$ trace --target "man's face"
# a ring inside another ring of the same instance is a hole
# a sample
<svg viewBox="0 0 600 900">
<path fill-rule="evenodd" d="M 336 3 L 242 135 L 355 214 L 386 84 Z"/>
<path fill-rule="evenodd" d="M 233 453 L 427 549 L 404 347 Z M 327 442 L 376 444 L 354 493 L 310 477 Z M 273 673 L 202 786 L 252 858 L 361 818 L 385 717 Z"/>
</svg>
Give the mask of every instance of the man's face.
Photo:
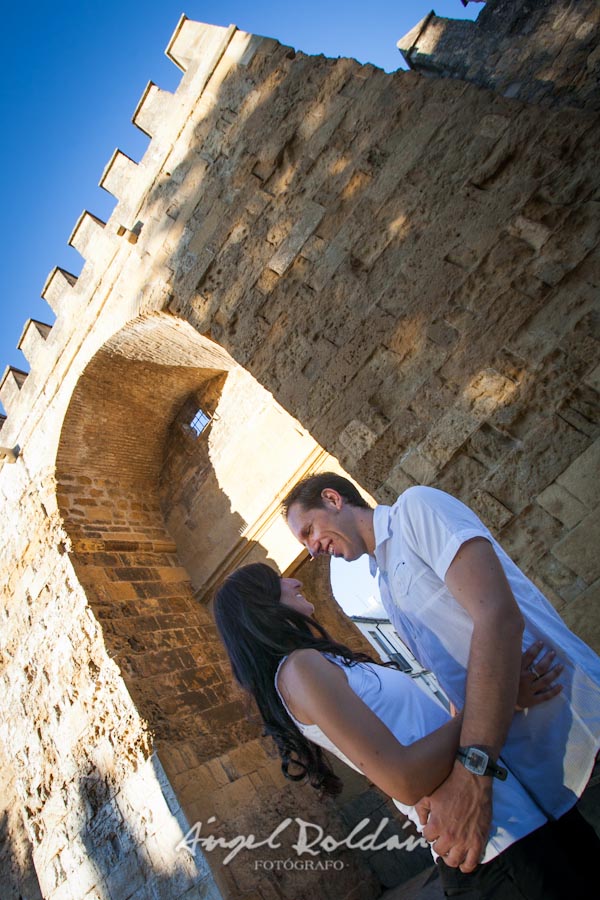
<svg viewBox="0 0 600 900">
<path fill-rule="evenodd" d="M 323 554 L 333 557 L 341 557 L 348 561 L 357 559 L 368 551 L 359 532 L 355 518 L 356 507 L 349 506 L 338 493 L 331 489 L 325 489 L 322 493 L 324 507 L 320 508 L 306 509 L 299 503 L 292 504 L 288 511 L 287 524 L 298 541 L 303 544 L 313 557 Z"/>
</svg>

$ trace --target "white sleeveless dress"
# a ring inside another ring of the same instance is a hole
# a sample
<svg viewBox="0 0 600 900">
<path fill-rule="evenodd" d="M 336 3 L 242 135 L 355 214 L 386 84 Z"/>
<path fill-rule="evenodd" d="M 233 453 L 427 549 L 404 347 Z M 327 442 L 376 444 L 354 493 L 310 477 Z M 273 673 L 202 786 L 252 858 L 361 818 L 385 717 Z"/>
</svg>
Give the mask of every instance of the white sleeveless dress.
<svg viewBox="0 0 600 900">
<path fill-rule="evenodd" d="M 403 745 L 410 745 L 443 725 L 450 717 L 446 709 L 415 680 L 401 671 L 376 664 L 358 663 L 350 667 L 342 658 L 324 652 L 325 657 L 342 668 L 354 693 L 371 709 Z M 529 797 L 514 776 L 509 772 L 507 780 L 503 782 L 493 778 L 493 815 L 490 835 L 482 862 L 488 862 L 513 843 L 546 823 L 548 819 Z M 280 661 L 275 677 L 275 687 L 285 709 L 302 734 L 308 739 L 336 756 L 356 771 L 362 771 L 336 747 L 319 726 L 302 724 L 290 712 L 278 688 L 278 674 L 287 656 Z M 422 831 L 416 809 L 391 798 L 396 806 Z M 434 859 L 438 856 L 432 848 Z"/>
</svg>

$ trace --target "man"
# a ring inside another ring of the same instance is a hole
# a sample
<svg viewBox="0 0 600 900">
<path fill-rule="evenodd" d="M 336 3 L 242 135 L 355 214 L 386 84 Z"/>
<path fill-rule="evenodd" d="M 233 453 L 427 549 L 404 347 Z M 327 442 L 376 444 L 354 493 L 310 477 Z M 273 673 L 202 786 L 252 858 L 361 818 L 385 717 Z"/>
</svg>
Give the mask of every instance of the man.
<svg viewBox="0 0 600 900">
<path fill-rule="evenodd" d="M 393 506 L 370 508 L 350 481 L 334 473 L 320 473 L 302 480 L 282 502 L 290 529 L 312 556 L 325 554 L 351 561 L 369 553 L 372 573 L 378 572 L 382 602 L 395 628 L 422 664 L 434 671 L 453 703 L 465 709 L 460 752 L 451 775 L 429 798 L 423 798 L 418 807 L 425 836 L 450 869 L 473 873 L 481 858 L 490 826 L 493 775 L 496 765 L 510 769 L 549 820 L 558 820 L 565 840 L 578 845 L 577 854 L 598 852 L 600 845 L 591 828 L 573 807 L 589 779 L 600 744 L 600 658 L 570 631 L 545 598 L 509 558 L 475 514 L 457 499 L 433 488 L 418 486 L 405 491 Z M 560 651 L 562 692 L 551 701 L 514 717 L 522 647 L 539 641 Z"/>
</svg>

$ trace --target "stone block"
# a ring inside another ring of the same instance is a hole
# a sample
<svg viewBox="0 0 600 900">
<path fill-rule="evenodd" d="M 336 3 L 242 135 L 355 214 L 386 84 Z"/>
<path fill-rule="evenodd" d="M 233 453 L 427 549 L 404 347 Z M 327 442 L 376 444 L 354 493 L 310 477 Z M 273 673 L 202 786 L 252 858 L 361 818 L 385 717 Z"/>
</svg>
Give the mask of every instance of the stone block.
<svg viewBox="0 0 600 900">
<path fill-rule="evenodd" d="M 151 874 L 146 859 L 143 855 L 133 852 L 119 860 L 106 871 L 104 877 L 109 893 L 110 900 L 128 900 L 139 888 L 150 880 Z"/>
<path fill-rule="evenodd" d="M 560 541 L 552 547 L 552 554 L 589 584 L 600 578 L 600 556 L 597 551 L 600 544 L 600 508 L 590 513 Z"/>
<path fill-rule="evenodd" d="M 51 331 L 51 326 L 30 318 L 26 323 L 17 346 L 21 350 L 32 367 L 37 363 L 38 359 L 41 361 L 46 348 L 46 341 Z"/>
<path fill-rule="evenodd" d="M 88 859 L 78 865 L 70 864 L 64 868 L 69 874 L 69 882 L 74 891 L 74 900 L 81 897 L 87 897 L 88 893 L 101 887 L 101 878 L 92 859 Z"/>
<path fill-rule="evenodd" d="M 102 220 L 85 210 L 80 216 L 72 232 L 68 242 L 70 246 L 77 250 L 84 259 L 91 258 L 92 254 L 103 239 L 105 224 Z"/>
<path fill-rule="evenodd" d="M 427 337 L 435 343 L 445 346 L 450 346 L 454 344 L 458 337 L 458 333 L 456 329 L 443 320 L 436 320 L 427 328 Z"/>
<path fill-rule="evenodd" d="M 287 238 L 285 238 L 275 254 L 268 263 L 268 267 L 279 275 L 283 275 L 288 270 L 295 258 L 300 252 L 305 243 L 315 230 L 325 213 L 325 209 L 319 204 L 309 201 L 303 207 Z"/>
<path fill-rule="evenodd" d="M 485 421 L 471 436 L 465 448 L 469 455 L 477 459 L 488 468 L 494 468 L 501 464 L 502 457 L 515 447 L 515 440 L 510 434 L 495 428 Z"/>
<path fill-rule="evenodd" d="M 472 495 L 471 504 L 472 507 L 491 530 L 497 534 L 513 517 L 513 512 L 506 507 L 488 492 L 481 490 L 475 490 Z"/>
<path fill-rule="evenodd" d="M 509 233 L 513 234 L 530 244 L 536 251 L 540 251 L 550 236 L 551 230 L 546 226 L 543 223 L 532 221 L 523 216 L 517 216 L 511 226 L 509 226 Z"/>
<path fill-rule="evenodd" d="M 554 416 L 544 424 L 544 420 L 538 420 L 539 424 L 527 430 L 524 439 L 518 443 L 496 471 L 492 471 L 482 486 L 509 509 L 518 512 L 526 506 L 557 478 L 567 462 L 579 455 L 589 443 L 589 439 L 569 426 L 558 417 Z"/>
<path fill-rule="evenodd" d="M 559 541 L 564 533 L 564 529 L 558 521 L 536 504 L 532 504 L 524 509 L 504 527 L 501 538 L 503 547 L 506 551 L 525 572 L 533 572 L 537 561 L 548 552 L 549 548 Z"/>
<path fill-rule="evenodd" d="M 185 15 L 182 15 L 165 51 L 168 58 L 183 71 L 187 70 L 191 64 L 196 63 L 199 55 L 210 73 L 220 57 L 233 34 L 233 30 L 225 27 L 210 25 L 188 19 Z"/>
<path fill-rule="evenodd" d="M 235 778 L 260 770 L 268 762 L 268 758 L 259 742 L 252 741 L 232 750 L 228 754 L 229 763 L 233 770 Z"/>
<path fill-rule="evenodd" d="M 574 527 L 587 513 L 587 507 L 558 483 L 554 483 L 547 488 L 537 497 L 537 503 L 541 506 L 548 512 L 569 528 Z"/>
<path fill-rule="evenodd" d="M 232 807 L 243 808 L 250 806 L 255 802 L 256 794 L 256 789 L 247 775 L 221 788 L 221 790 L 213 796 L 214 808 L 214 814 L 223 821 L 227 821 Z"/>
<path fill-rule="evenodd" d="M 165 120 L 172 96 L 170 92 L 163 90 L 150 81 L 146 86 L 132 117 L 133 124 L 150 137 L 156 134 L 161 122 Z"/>
<path fill-rule="evenodd" d="M 20 392 L 28 376 L 26 372 L 11 366 L 7 366 L 0 382 L 0 400 L 9 413 L 17 404 L 20 396 Z"/>
<path fill-rule="evenodd" d="M 230 782 L 230 778 L 225 771 L 221 763 L 218 759 L 208 761 L 207 766 L 208 770 L 218 785 L 222 787 Z"/>
<path fill-rule="evenodd" d="M 297 134 L 306 144 L 305 151 L 310 158 L 316 159 L 331 140 L 334 132 L 342 122 L 349 104 L 348 99 L 339 94 L 329 97 L 325 102 L 314 104 L 310 110 L 308 115 L 301 120 Z"/>
<path fill-rule="evenodd" d="M 563 605 L 586 589 L 588 585 L 575 575 L 573 571 L 558 560 L 550 551 L 534 562 L 533 574 L 543 580 L 544 584 L 551 587 L 561 599 Z"/>
<path fill-rule="evenodd" d="M 77 896 L 75 892 L 76 888 L 67 881 L 62 882 L 53 890 L 44 896 L 50 900 L 77 900 Z"/>
<path fill-rule="evenodd" d="M 471 411 L 455 407 L 445 413 L 442 418 L 429 432 L 419 449 L 420 453 L 429 460 L 439 469 L 443 467 L 453 455 L 476 429 L 479 423 L 477 418 Z"/>
<path fill-rule="evenodd" d="M 418 484 L 430 484 L 435 478 L 438 470 L 434 463 L 425 457 L 416 450 L 411 450 L 403 456 L 399 463 L 401 469 L 412 479 Z"/>
<path fill-rule="evenodd" d="M 497 407 L 507 403 L 516 386 L 511 380 L 492 370 L 488 370 L 478 374 L 464 389 L 458 400 L 429 431 L 427 436 L 420 446 L 422 454 L 433 461 L 439 468 L 445 465 L 454 453 L 463 445 L 484 419 L 488 417 Z"/>
<path fill-rule="evenodd" d="M 561 611 L 562 616 L 569 627 L 596 652 L 600 654 L 600 579 L 592 584 L 574 600 Z"/>
<path fill-rule="evenodd" d="M 392 493 L 396 497 L 415 484 L 415 480 L 411 477 L 403 470 L 402 466 L 398 463 L 393 467 L 389 473 L 386 481 L 384 487 L 389 488 Z"/>
<path fill-rule="evenodd" d="M 600 393 L 600 365 L 597 365 L 594 369 L 585 379 L 587 383 L 599 393 Z"/>
<path fill-rule="evenodd" d="M 557 477 L 557 485 L 569 493 L 588 509 L 592 509 L 600 503 L 600 440 L 596 440 L 562 473 Z"/>
<path fill-rule="evenodd" d="M 369 428 L 364 423 L 357 420 L 352 420 L 341 433 L 339 437 L 340 443 L 349 453 L 352 458 L 357 459 L 361 458 L 373 445 L 377 439 L 377 435 Z"/>
<path fill-rule="evenodd" d="M 131 181 L 135 177 L 137 170 L 137 163 L 121 151 L 116 149 L 107 164 L 100 180 L 99 186 L 105 189 L 113 196 L 118 199 L 123 199 L 126 193 Z"/>
</svg>

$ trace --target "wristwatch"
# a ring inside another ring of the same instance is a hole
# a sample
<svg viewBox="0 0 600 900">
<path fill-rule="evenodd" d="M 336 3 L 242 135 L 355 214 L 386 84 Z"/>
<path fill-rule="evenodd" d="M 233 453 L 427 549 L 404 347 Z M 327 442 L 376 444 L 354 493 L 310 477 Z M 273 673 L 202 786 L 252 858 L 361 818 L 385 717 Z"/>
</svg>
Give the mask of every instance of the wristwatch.
<svg viewBox="0 0 600 900">
<path fill-rule="evenodd" d="M 469 771 L 474 774 L 482 776 L 492 776 L 504 781 L 507 777 L 507 770 L 493 762 L 485 751 L 478 747 L 474 746 L 459 747 L 457 758 L 465 767 Z"/>
</svg>

